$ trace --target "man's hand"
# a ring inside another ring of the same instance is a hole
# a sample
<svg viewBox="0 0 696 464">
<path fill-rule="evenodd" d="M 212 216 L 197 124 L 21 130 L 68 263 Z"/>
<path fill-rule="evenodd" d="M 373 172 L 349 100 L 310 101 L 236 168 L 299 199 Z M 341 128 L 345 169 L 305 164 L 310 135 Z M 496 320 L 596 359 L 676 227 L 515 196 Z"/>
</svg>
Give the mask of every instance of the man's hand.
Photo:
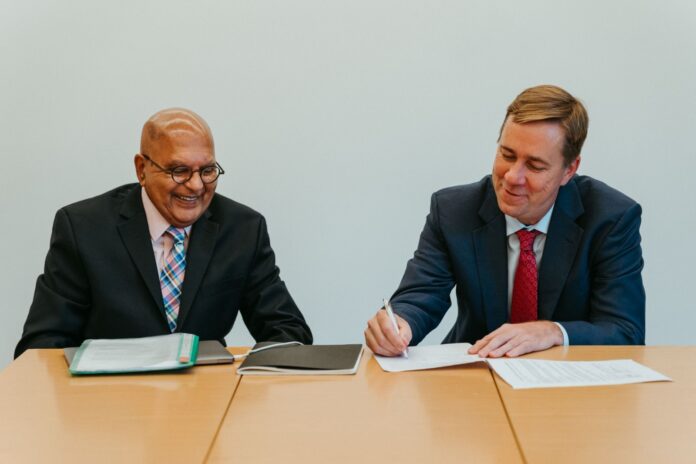
<svg viewBox="0 0 696 464">
<path fill-rule="evenodd" d="M 407 347 L 412 337 L 412 332 L 408 323 L 398 315 L 394 315 L 397 321 L 399 328 L 399 334 L 397 334 L 390 319 L 387 314 L 386 310 L 380 309 L 373 318 L 370 319 L 364 333 L 367 346 L 376 354 L 387 356 L 399 356 Z"/>
<path fill-rule="evenodd" d="M 487 357 L 496 358 L 504 356 L 515 357 L 528 353 L 547 349 L 553 346 L 563 344 L 563 335 L 561 329 L 554 323 L 550 321 L 536 321 L 527 323 L 505 324 L 476 342 L 469 350 L 469 354 L 477 354 L 483 358 Z"/>
</svg>

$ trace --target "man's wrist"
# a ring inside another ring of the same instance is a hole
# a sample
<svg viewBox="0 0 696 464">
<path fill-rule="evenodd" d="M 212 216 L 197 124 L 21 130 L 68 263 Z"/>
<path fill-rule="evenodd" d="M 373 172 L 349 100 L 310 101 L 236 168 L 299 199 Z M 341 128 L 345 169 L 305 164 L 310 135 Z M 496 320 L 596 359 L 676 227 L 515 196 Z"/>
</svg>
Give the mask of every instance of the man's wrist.
<svg viewBox="0 0 696 464">
<path fill-rule="evenodd" d="M 565 329 L 560 323 L 554 321 L 550 321 L 554 324 L 555 324 L 558 329 L 559 334 L 560 338 L 556 340 L 554 341 L 556 341 L 555 345 L 566 346 L 570 345 L 569 344 L 569 339 L 567 333 Z"/>
</svg>

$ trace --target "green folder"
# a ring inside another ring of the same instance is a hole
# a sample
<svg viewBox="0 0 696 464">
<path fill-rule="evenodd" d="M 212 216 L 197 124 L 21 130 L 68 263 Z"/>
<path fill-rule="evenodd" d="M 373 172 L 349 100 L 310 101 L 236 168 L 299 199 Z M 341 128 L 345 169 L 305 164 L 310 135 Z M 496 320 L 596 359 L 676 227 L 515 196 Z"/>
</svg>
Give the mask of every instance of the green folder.
<svg viewBox="0 0 696 464">
<path fill-rule="evenodd" d="M 174 333 L 166 335 L 139 338 L 119 339 L 89 339 L 84 341 L 75 354 L 69 368 L 71 374 L 78 375 L 113 374 L 163 371 L 189 368 L 195 364 L 198 352 L 199 339 L 197 335 L 181 333 Z"/>
</svg>

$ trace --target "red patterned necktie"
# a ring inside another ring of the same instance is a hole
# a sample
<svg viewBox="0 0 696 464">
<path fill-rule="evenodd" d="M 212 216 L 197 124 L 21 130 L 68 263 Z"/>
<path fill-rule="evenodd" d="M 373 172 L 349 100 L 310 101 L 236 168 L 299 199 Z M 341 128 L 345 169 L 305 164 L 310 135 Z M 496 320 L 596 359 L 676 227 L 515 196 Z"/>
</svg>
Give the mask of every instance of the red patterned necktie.
<svg viewBox="0 0 696 464">
<path fill-rule="evenodd" d="M 517 233 L 520 244 L 520 251 L 518 263 L 515 274 L 511 305 L 510 322 L 515 323 L 534 321 L 538 319 L 538 277 L 536 260 L 533 248 L 534 239 L 540 232 L 536 230 L 529 231 L 521 228 Z"/>
</svg>

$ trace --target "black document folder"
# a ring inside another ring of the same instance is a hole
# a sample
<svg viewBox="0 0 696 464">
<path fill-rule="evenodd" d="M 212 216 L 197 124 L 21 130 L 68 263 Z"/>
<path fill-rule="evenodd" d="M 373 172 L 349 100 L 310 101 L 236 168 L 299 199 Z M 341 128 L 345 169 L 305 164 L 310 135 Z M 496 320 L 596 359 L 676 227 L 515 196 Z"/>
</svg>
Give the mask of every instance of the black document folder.
<svg viewBox="0 0 696 464">
<path fill-rule="evenodd" d="M 273 347 L 277 342 L 263 342 L 255 345 L 251 352 L 237 370 L 238 374 L 251 375 L 267 375 L 290 374 L 294 375 L 355 374 L 359 365 L 362 353 L 362 345 L 358 344 L 334 345 L 286 345 Z M 253 352 L 261 348 L 261 351 Z"/>
</svg>

